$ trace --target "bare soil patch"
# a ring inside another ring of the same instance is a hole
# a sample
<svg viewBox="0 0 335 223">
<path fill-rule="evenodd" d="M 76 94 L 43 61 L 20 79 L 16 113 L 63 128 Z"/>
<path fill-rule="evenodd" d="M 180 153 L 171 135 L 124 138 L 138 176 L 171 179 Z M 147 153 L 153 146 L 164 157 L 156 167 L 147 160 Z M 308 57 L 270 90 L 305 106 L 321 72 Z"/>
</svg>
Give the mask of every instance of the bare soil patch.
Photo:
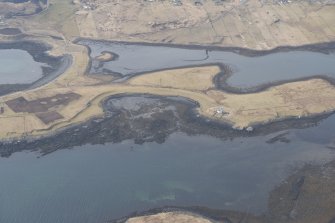
<svg viewBox="0 0 335 223">
<path fill-rule="evenodd" d="M 23 97 L 16 98 L 5 102 L 13 111 L 17 113 L 21 112 L 21 113 L 25 112 L 32 113 L 46 112 L 51 108 L 55 107 L 59 105 L 63 105 L 63 106 L 68 104 L 72 101 L 79 99 L 81 97 L 79 94 L 73 93 L 69 93 L 65 94 L 58 94 L 52 97 L 40 98 L 36 100 L 29 101 L 27 100 Z"/>
<path fill-rule="evenodd" d="M 65 118 L 60 114 L 58 112 L 52 111 L 47 111 L 49 112 L 38 113 L 34 114 L 45 124 L 48 124 L 60 119 L 61 119 Z"/>
</svg>

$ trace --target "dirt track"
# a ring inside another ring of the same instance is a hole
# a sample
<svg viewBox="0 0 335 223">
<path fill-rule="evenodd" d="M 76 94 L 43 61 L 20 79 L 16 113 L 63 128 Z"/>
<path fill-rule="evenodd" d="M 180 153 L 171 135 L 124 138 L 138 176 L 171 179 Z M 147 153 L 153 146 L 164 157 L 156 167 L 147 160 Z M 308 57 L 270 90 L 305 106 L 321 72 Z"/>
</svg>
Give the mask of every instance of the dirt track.
<svg viewBox="0 0 335 223">
<path fill-rule="evenodd" d="M 28 35 L 24 38 L 45 41 L 54 46 L 49 54 L 58 56 L 66 53 L 73 56 L 73 64 L 64 74 L 50 83 L 35 89 L 6 96 L 1 99 L 7 101 L 22 97 L 30 101 L 72 92 L 83 96 L 67 105 L 61 104 L 53 111 L 64 117 L 46 125 L 32 113 L 17 113 L 6 107 L 0 118 L 1 123 L 9 128 L 0 132 L 1 138 L 10 138 L 25 135 L 38 135 L 51 132 L 75 123 L 79 123 L 103 114 L 100 104 L 101 100 L 110 95 L 122 93 L 146 93 L 162 95 L 184 96 L 200 103 L 199 113 L 205 116 L 230 123 L 236 128 L 246 128 L 251 125 L 292 117 L 301 117 L 329 113 L 334 110 L 334 87 L 326 81 L 317 79 L 281 85 L 257 93 L 240 95 L 224 92 L 213 89 L 213 76 L 218 73 L 210 67 L 204 68 L 205 75 L 200 77 L 197 68 L 186 72 L 190 80 L 181 79 L 173 73 L 186 73 L 183 69 L 169 72 L 163 71 L 155 75 L 156 79 L 147 80 L 145 76 L 137 77 L 126 83 L 114 84 L 107 83 L 105 78 L 87 77 L 85 73 L 90 60 L 87 49 L 70 42 L 70 38 L 77 35 L 104 38 L 137 41 L 207 44 L 223 46 L 237 46 L 258 49 L 266 49 L 283 45 L 298 45 L 306 43 L 326 42 L 334 39 L 332 27 L 329 26 L 329 21 L 333 21 L 333 4 L 309 3 L 305 1 L 283 4 L 250 0 L 238 5 L 235 1 L 228 1 L 219 6 L 210 1 L 201 6 L 195 6 L 189 2 L 177 7 L 166 1 L 149 3 L 128 1 L 100 0 L 94 2 L 95 6 L 88 9 L 86 3 L 73 3 L 69 0 L 52 1 L 47 11 L 30 17 L 4 20 L 5 22 L 19 28 L 25 28 Z M 102 18 L 109 18 L 113 25 L 120 25 L 120 29 L 109 29 Z M 307 92 L 319 92 L 320 97 L 315 97 Z M 136 35 L 139 30 L 148 30 L 147 33 Z M 228 115 L 220 114 L 223 106 Z M 129 19 L 129 15 L 138 16 L 136 20 Z M 10 37 L 0 35 L 1 39 L 9 40 Z M 106 27 L 106 31 L 99 29 L 99 25 Z M 185 17 L 185 9 L 190 15 Z M 184 23 L 174 23 L 176 19 Z M 316 37 L 315 31 L 319 31 Z M 205 34 L 210 36 L 198 35 Z"/>
<path fill-rule="evenodd" d="M 330 2 L 322 1 L 293 1 L 289 3 L 285 3 L 278 1 L 260 1 L 256 0 L 238 1 L 224 1 L 221 5 L 217 5 L 212 1 L 206 1 L 200 6 L 194 5 L 193 1 L 183 1 L 182 6 L 177 6 L 168 1 L 135 1 L 100 0 L 91 2 L 95 7 L 90 10 L 85 9 L 85 4 L 77 4 L 76 19 L 80 36 L 92 38 L 120 40 L 125 41 L 158 42 L 185 44 L 214 45 L 221 46 L 234 46 L 255 49 L 269 49 L 285 45 L 293 46 L 335 41 L 335 30 L 333 25 L 335 5 Z"/>
</svg>

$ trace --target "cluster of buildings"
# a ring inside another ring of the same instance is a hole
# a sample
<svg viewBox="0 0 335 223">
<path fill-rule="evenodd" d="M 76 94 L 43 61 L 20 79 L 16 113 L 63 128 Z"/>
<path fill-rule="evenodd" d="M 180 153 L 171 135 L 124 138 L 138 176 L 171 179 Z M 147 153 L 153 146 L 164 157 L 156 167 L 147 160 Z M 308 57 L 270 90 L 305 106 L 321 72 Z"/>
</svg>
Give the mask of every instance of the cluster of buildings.
<svg viewBox="0 0 335 223">
<path fill-rule="evenodd" d="M 95 0 L 73 0 L 73 3 L 76 4 L 81 4 L 82 8 L 86 10 L 93 10 L 97 8 L 97 4 L 96 6 Z"/>
<path fill-rule="evenodd" d="M 173 4 L 179 6 L 183 4 L 183 1 L 181 0 L 171 0 Z M 197 5 L 203 5 L 203 3 L 207 0 L 193 0 L 194 4 Z M 216 3 L 215 4 L 219 5 L 221 4 L 226 0 L 211 0 Z"/>
<path fill-rule="evenodd" d="M 76 4 L 81 4 L 84 10 L 93 10 L 97 7 L 95 1 L 96 0 L 73 0 L 73 3 Z M 203 5 L 206 1 L 212 1 L 217 5 L 222 5 L 225 0 L 192 0 L 194 4 L 195 5 L 199 6 Z M 153 2 L 170 1 L 172 5 L 179 6 L 183 5 L 183 0 L 142 0 L 145 2 Z"/>
<path fill-rule="evenodd" d="M 183 4 L 183 0 L 169 0 L 173 5 L 180 6 Z M 203 5 L 204 2 L 208 0 L 193 0 L 194 4 L 197 5 Z M 216 3 L 215 4 L 219 5 L 223 3 L 226 0 L 210 0 Z M 145 0 L 144 1 L 150 2 L 161 1 L 165 1 L 163 0 Z"/>
</svg>

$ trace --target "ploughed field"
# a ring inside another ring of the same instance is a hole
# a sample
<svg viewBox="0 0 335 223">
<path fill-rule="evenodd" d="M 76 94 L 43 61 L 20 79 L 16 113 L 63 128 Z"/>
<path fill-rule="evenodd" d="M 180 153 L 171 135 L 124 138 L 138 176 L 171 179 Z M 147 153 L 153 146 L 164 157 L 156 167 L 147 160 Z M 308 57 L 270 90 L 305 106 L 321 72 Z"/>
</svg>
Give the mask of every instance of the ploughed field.
<svg viewBox="0 0 335 223">
<path fill-rule="evenodd" d="M 59 74 L 46 76 L 44 84 L 31 85 L 29 89 L 1 96 L 0 124 L 7 127 L 0 129 L 0 152 L 1 156 L 0 163 L 0 177 L 8 180 L 0 182 L 0 195 L 4 204 L 0 222 L 103 222 L 123 218 L 128 222 L 185 221 L 212 222 L 216 219 L 237 222 L 246 217 L 251 222 L 280 222 L 288 220 L 292 222 L 314 222 L 318 220 L 327 223 L 333 218 L 334 198 L 328 195 L 333 194 L 335 134 L 330 129 L 334 128 L 335 88 L 333 84 L 334 72 L 334 55 L 331 44 L 326 51 L 322 48 L 271 51 L 253 51 L 234 49 L 164 46 L 92 41 L 83 40 L 80 44 L 89 43 L 90 51 L 82 45 L 72 44 L 68 51 L 72 58 L 63 69 L 64 65 L 48 61 Z M 40 66 L 35 57 L 28 52 L 31 64 Z M 146 217 L 127 216 L 135 212 Z M 27 49 L 18 52 L 28 53 Z M 15 74 L 24 74 L 13 70 Z"/>
<path fill-rule="evenodd" d="M 334 161 L 335 135 L 333 130 L 335 125 L 334 48 L 334 1 L 203 1 L 202 6 L 191 1 L 183 1 L 183 5 L 175 5 L 173 1 L 91 0 L 80 1 L 74 0 L 0 0 L 0 107 L 0 222 L 22 223 L 69 222 L 112 222 L 145 223 L 184 222 L 315 223 L 331 223 L 335 221 L 335 165 Z M 113 42 L 82 39 L 72 42 L 78 36 L 82 37 L 134 42 Z"/>
<path fill-rule="evenodd" d="M 217 121 L 237 129 L 251 131 L 259 125 L 289 119 L 296 119 L 313 117 L 332 113 L 335 108 L 335 89 L 333 85 L 334 71 L 334 56 L 331 44 L 327 49 L 315 47 L 313 53 L 298 47 L 298 51 L 253 51 L 237 49 L 231 52 L 224 49 L 175 47 L 121 43 L 84 41 L 78 42 L 82 44 L 87 43 L 91 50 L 90 58 L 82 45 L 73 45 L 73 52 L 69 52 L 73 58 L 73 64 L 60 77 L 53 75 L 56 79 L 45 86 L 2 97 L 4 111 L 0 116 L 0 124 L 8 127 L 0 130 L 0 137 L 4 139 L 26 136 L 41 136 L 59 131 L 66 127 L 84 122 L 93 117 L 105 115 L 100 102 L 108 96 L 126 93 L 139 94 L 143 93 L 164 96 L 180 96 L 194 101 L 198 103 L 196 110 L 200 118 Z M 30 104 L 34 104 L 35 110 L 28 109 Z M 27 109 L 16 110 L 16 106 Z M 44 81 L 51 81 L 47 77 Z M 69 98 L 68 95 L 77 95 Z"/>
<path fill-rule="evenodd" d="M 150 95 L 117 95 L 108 99 L 103 104 L 107 116 L 103 119 L 97 118 L 79 126 L 75 126 L 59 134 L 38 140 L 34 142 L 30 141 L 0 146 L 1 155 L 8 158 L 0 158 L 0 177 L 3 179 L 0 184 L 0 191 L 2 206 L 0 221 L 18 223 L 23 221 L 27 223 L 46 222 L 112 222 L 135 212 L 152 216 L 131 219 L 127 222 L 169 222 L 173 219 L 177 222 L 217 222 L 213 220 L 237 222 L 245 218 L 250 222 L 281 222 L 285 219 L 291 222 L 328 222 L 334 215 L 334 166 L 331 162 L 334 158 L 334 131 L 329 131 L 335 124 L 334 116 L 295 122 L 290 122 L 269 126 L 257 132 L 245 133 L 199 120 L 190 111 L 196 104 L 181 98 L 148 96 Z M 169 213 L 155 215 L 161 212 Z"/>
</svg>

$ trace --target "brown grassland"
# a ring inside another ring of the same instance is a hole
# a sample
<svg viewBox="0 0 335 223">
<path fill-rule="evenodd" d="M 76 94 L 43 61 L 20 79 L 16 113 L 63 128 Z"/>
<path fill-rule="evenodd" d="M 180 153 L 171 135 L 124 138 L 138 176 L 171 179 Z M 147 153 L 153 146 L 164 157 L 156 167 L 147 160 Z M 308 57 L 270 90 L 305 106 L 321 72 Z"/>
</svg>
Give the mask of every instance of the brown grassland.
<svg viewBox="0 0 335 223">
<path fill-rule="evenodd" d="M 0 18 L 0 28 L 5 27 L 20 28 L 24 34 L 17 37 L 0 35 L 0 42 L 26 40 L 43 42 L 53 47 L 48 53 L 55 56 L 70 54 L 74 62 L 64 73 L 54 80 L 38 88 L 16 92 L 0 97 L 1 106 L 4 106 L 4 112 L 0 116 L 0 140 L 19 139 L 24 136 L 37 137 L 53 134 L 67 127 L 79 124 L 95 117 L 102 117 L 104 113 L 101 102 L 109 96 L 120 94 L 149 94 L 161 96 L 180 96 L 198 102 L 197 112 L 203 117 L 227 124 L 237 129 L 249 129 L 258 125 L 290 118 L 304 118 L 335 112 L 335 86 L 325 79 L 315 78 L 276 85 L 255 93 L 230 93 L 222 89 L 217 89 L 213 79 L 221 72 L 221 67 L 214 65 L 174 69 L 141 74 L 119 83 L 111 82 L 112 77 L 104 75 L 86 75 L 90 61 L 88 49 L 83 46 L 75 44 L 73 40 L 78 37 L 135 42 L 183 44 L 190 45 L 205 45 L 225 47 L 238 47 L 261 50 L 267 50 L 282 46 L 298 46 L 309 44 L 335 42 L 335 4 L 330 1 L 295 1 L 285 4 L 280 1 L 268 1 L 249 0 L 243 1 L 227 0 L 221 5 L 216 5 L 211 1 L 207 1 L 201 6 L 195 6 L 192 1 L 187 1 L 181 6 L 175 6 L 169 1 L 99 0 L 84 1 L 93 3 L 93 8 L 87 9 L 86 5 L 77 0 L 50 0 L 47 9 L 38 14 L 26 17 Z M 186 222 L 209 223 L 208 219 L 187 212 L 168 212 L 128 219 L 126 223 L 175 222 L 182 223 Z M 25 9 L 28 14 L 34 10 L 24 3 L 16 7 L 12 4 L 0 3 L 0 14 L 9 9 L 21 11 Z M 333 197 L 327 195 L 332 193 L 320 187 L 310 188 L 314 197 L 324 190 L 323 201 Z M 28 104 L 26 110 L 13 107 L 13 100 Z M 103 61 L 112 59 L 112 54 L 107 53 L 98 58 Z M 280 201 L 274 200 L 284 207 L 289 207 L 280 196 Z M 328 217 L 320 209 L 315 216 Z M 315 222 L 319 219 L 309 218 L 309 220 L 291 222 Z M 249 216 L 248 222 L 263 222 Z M 316 185 L 326 178 L 316 180 L 310 185 Z M 39 108 L 35 110 L 28 108 L 30 103 Z M 236 222 L 245 222 L 236 216 Z M 298 206 L 309 202 L 297 202 Z M 332 215 L 333 210 L 325 210 Z M 304 211 L 309 214 L 314 212 Z M 333 207 L 327 204 L 327 208 Z"/>
<path fill-rule="evenodd" d="M 22 97 L 30 101 L 52 97 L 58 94 L 77 93 L 80 97 L 65 105 L 52 106 L 47 110 L 57 119 L 47 124 L 37 117 L 45 117 L 45 114 L 15 112 L 5 105 L 5 112 L 0 115 L 0 125 L 7 128 L 0 128 L 0 138 L 4 139 L 20 137 L 26 135 L 39 135 L 50 134 L 67 126 L 80 123 L 93 117 L 103 115 L 101 101 L 108 96 L 123 93 L 145 93 L 163 96 L 181 96 L 199 102 L 198 111 L 202 116 L 220 121 L 239 129 L 291 117 L 297 118 L 333 112 L 335 108 L 334 86 L 325 80 L 314 79 L 283 84 L 271 87 L 261 92 L 246 94 L 233 94 L 215 88 L 213 79 L 220 71 L 219 66 L 208 66 L 168 70 L 139 75 L 121 83 L 105 82 L 111 79 L 103 75 L 94 77 L 85 74 L 89 61 L 88 51 L 85 47 L 71 43 L 75 36 L 130 41 L 165 42 L 183 44 L 207 44 L 221 46 L 234 46 L 258 49 L 268 49 L 278 46 L 308 44 L 331 41 L 335 40 L 335 30 L 331 26 L 335 13 L 330 13 L 334 8 L 334 4 L 309 3 L 304 1 L 283 4 L 252 0 L 242 3 L 235 1 L 226 1 L 223 5 L 217 6 L 210 0 L 200 7 L 187 2 L 180 7 L 174 6 L 168 1 L 146 2 L 104 0 L 92 1 L 96 7 L 88 10 L 79 1 L 63 0 L 51 0 L 48 9 L 36 15 L 9 19 L 5 21 L 8 26 L 20 28 L 28 35 L 24 39 L 45 42 L 52 46 L 51 55 L 71 54 L 73 58 L 73 63 L 64 74 L 53 81 L 36 89 L 18 92 L 1 97 L 2 102 Z M 9 37 L 0 36 L 0 40 L 10 41 Z M 131 19 L 130 15 L 137 17 Z"/>
</svg>

